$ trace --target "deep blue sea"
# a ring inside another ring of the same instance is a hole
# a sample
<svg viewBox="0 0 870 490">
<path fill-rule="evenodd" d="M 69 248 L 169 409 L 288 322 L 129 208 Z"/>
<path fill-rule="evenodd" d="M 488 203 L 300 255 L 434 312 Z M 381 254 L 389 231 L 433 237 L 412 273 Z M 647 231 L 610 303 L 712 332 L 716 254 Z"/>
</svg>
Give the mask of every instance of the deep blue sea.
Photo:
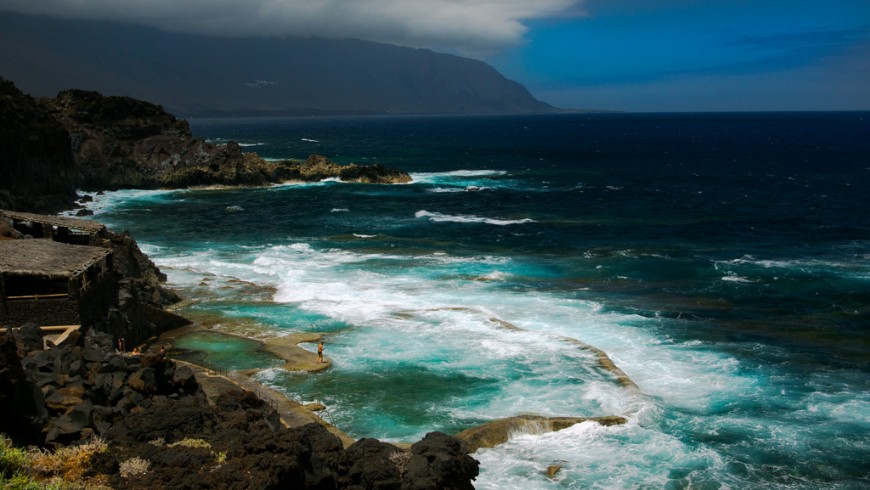
<svg viewBox="0 0 870 490">
<path fill-rule="evenodd" d="M 556 433 L 520 432 L 503 445 L 473 454 L 482 464 L 476 488 L 870 488 L 870 113 L 756 113 L 752 114 L 604 114 L 504 117 L 392 117 L 190 120 L 194 134 L 217 142 L 233 140 L 269 159 L 301 158 L 317 152 L 341 163 L 379 163 L 411 172 L 412 184 L 364 185 L 330 181 L 259 188 L 113 192 L 95 197 L 95 217 L 117 230 L 128 229 L 189 301 L 181 312 L 215 325 L 214 329 L 260 339 L 300 331 L 329 332 L 326 351 L 334 366 L 314 376 L 267 365 L 256 377 L 299 400 L 324 402 L 337 426 L 354 436 L 411 443 L 433 429 L 453 433 L 485 421 L 525 413 L 558 416 L 624 415 L 630 422 L 613 428 L 584 423 Z M 601 348 L 640 388 L 625 388 L 597 364 L 595 355 L 567 338 Z M 554 463 L 563 467 L 552 481 L 545 470 Z"/>
</svg>

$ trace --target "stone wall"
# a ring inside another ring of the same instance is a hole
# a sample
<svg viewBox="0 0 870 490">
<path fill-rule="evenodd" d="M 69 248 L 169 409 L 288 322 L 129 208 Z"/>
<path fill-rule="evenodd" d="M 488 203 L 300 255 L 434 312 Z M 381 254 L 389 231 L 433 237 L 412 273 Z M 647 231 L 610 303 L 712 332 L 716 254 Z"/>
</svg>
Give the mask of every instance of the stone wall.
<svg viewBox="0 0 870 490">
<path fill-rule="evenodd" d="M 118 294 L 117 281 L 111 273 L 99 281 L 94 283 L 81 296 L 79 302 L 79 312 L 80 324 L 89 326 L 94 325 L 105 318 L 106 311 L 113 305 L 117 303 Z"/>
<path fill-rule="evenodd" d="M 5 326 L 19 327 L 28 323 L 34 323 L 40 325 L 80 325 L 79 302 L 68 298 L 48 298 L 50 299 L 26 300 L 4 300 L 0 306 L 0 325 Z"/>
</svg>

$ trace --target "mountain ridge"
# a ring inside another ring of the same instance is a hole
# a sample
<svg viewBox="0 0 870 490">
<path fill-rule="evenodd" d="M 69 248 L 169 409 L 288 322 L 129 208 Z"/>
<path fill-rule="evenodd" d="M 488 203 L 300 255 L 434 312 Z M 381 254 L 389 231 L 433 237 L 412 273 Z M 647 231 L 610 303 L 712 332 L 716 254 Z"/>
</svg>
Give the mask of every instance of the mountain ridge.
<svg viewBox="0 0 870 490">
<path fill-rule="evenodd" d="M 30 94 L 47 97 L 72 87 L 153 101 L 182 117 L 217 116 L 272 116 L 412 114 L 501 114 L 558 112 L 555 108 L 534 98 L 522 85 L 506 78 L 482 61 L 432 51 L 352 39 L 286 38 L 224 38 L 164 32 L 155 28 L 102 21 L 69 20 L 0 12 L 0 74 Z"/>
</svg>

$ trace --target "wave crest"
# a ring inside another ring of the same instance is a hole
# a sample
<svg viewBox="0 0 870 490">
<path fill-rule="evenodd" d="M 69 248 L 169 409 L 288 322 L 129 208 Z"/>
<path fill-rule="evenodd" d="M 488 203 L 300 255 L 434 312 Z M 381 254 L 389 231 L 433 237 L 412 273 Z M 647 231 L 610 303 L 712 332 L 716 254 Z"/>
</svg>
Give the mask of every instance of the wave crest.
<svg viewBox="0 0 870 490">
<path fill-rule="evenodd" d="M 500 226 L 531 223 L 536 221 L 530 218 L 526 218 L 515 220 L 510 220 L 489 218 L 472 215 L 449 215 L 436 212 L 431 212 L 424 210 L 420 210 L 415 213 L 415 217 L 420 218 L 428 218 L 434 222 L 476 223 L 482 223 Z"/>
</svg>

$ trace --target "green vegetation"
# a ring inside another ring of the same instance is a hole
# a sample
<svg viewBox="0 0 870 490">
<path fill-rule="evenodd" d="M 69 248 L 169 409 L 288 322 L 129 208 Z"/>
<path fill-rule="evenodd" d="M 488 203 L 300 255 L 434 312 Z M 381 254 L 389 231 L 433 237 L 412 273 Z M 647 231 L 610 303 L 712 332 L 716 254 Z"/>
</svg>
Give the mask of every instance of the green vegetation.
<svg viewBox="0 0 870 490">
<path fill-rule="evenodd" d="M 9 439 L 0 433 L 0 487 L 10 490 L 94 490 L 108 488 L 99 481 L 87 478 L 87 473 L 94 455 L 106 451 L 108 447 L 105 442 L 96 437 L 87 443 L 76 446 L 64 447 L 51 451 L 34 448 L 23 449 L 14 447 Z"/>
</svg>

